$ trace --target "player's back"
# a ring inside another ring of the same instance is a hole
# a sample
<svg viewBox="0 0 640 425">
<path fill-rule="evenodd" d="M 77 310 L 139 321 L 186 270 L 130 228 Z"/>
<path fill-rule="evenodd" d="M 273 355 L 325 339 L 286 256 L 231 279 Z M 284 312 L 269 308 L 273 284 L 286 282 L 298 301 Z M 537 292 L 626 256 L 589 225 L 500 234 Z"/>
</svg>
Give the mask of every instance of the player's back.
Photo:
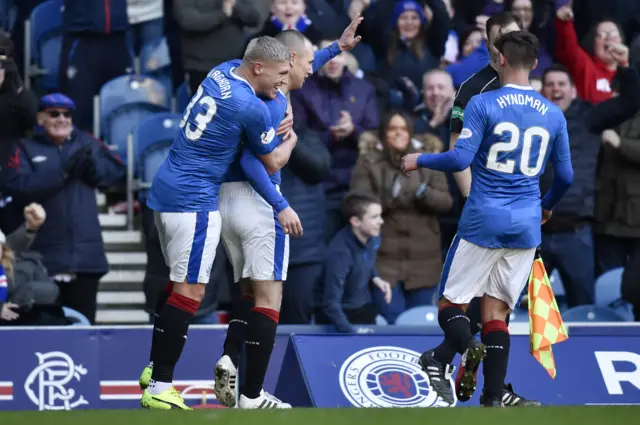
<svg viewBox="0 0 640 425">
<path fill-rule="evenodd" d="M 252 88 L 247 82 L 232 72 L 237 63 L 226 62 L 213 69 L 203 81 L 187 107 L 168 155 L 155 176 L 148 202 L 149 207 L 157 211 L 166 212 L 209 211 L 217 210 L 218 191 L 233 160 L 237 157 L 240 150 L 243 133 L 242 118 L 254 112 L 260 106 Z"/>
<path fill-rule="evenodd" d="M 506 85 L 500 89 L 482 94 L 474 97 L 477 108 L 481 113 L 477 116 L 465 115 L 465 128 L 460 136 L 463 140 L 471 137 L 472 128 L 484 128 L 483 138 L 472 163 L 472 183 L 470 195 L 460 223 L 460 236 L 482 246 L 490 247 L 529 248 L 537 246 L 540 242 L 541 213 L 539 179 L 560 134 L 566 134 L 566 122 L 560 109 L 529 87 Z M 478 126 L 466 120 L 474 120 L 478 117 L 486 121 Z"/>
</svg>

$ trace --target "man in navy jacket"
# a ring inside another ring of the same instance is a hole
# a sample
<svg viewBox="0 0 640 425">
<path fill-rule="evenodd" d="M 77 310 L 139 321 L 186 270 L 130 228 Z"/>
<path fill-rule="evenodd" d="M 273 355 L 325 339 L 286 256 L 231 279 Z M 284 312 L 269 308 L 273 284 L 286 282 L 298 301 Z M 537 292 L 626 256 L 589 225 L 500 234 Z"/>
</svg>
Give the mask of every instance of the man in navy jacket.
<svg viewBox="0 0 640 425">
<path fill-rule="evenodd" d="M 13 197 L 14 202 L 8 206 L 20 215 L 24 206 L 32 202 L 41 203 L 49 218 L 38 233 L 31 249 L 42 253 L 44 265 L 60 286 L 62 304 L 83 313 L 93 324 L 95 320 L 97 288 L 100 279 L 108 270 L 98 215 L 95 188 L 106 189 L 124 180 L 125 169 L 121 162 L 100 142 L 87 133 L 74 129 L 72 116 L 75 106 L 72 100 L 62 94 L 50 94 L 41 98 L 38 116 L 39 127 L 32 138 L 24 139 L 16 144 L 7 164 L 3 164 L 0 176 L 0 185 L 2 192 Z M 9 232 L 14 229 L 2 229 Z"/>
</svg>

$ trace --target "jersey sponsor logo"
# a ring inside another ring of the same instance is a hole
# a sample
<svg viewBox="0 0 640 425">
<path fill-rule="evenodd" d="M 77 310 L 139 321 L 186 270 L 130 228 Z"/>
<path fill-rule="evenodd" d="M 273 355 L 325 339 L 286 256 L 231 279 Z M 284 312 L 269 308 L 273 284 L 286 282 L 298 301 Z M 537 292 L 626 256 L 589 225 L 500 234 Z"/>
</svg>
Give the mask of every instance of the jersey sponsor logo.
<svg viewBox="0 0 640 425">
<path fill-rule="evenodd" d="M 339 374 L 339 381 L 342 392 L 352 405 L 356 407 L 448 407 L 449 405 L 440 398 L 431 388 L 428 376 L 424 373 L 418 363 L 420 354 L 412 350 L 393 346 L 378 346 L 362 350 L 353 354 L 342 364 Z"/>
<path fill-rule="evenodd" d="M 463 139 L 470 138 L 473 134 L 471 130 L 467 128 L 463 128 L 461 132 L 458 137 L 458 139 Z"/>
<path fill-rule="evenodd" d="M 267 131 L 262 133 L 261 136 L 261 142 L 264 144 L 268 144 L 274 139 L 275 135 L 275 131 L 272 127 Z"/>
<path fill-rule="evenodd" d="M 458 106 L 454 106 L 452 110 L 451 120 L 457 119 L 460 120 L 464 120 L 464 110 Z"/>
</svg>

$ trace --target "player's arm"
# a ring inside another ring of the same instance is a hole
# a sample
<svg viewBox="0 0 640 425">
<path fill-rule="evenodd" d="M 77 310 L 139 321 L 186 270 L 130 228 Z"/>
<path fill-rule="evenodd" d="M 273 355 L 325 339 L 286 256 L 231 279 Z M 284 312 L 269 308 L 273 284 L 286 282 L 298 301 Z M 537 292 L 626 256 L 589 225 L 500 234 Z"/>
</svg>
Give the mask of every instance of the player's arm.
<svg viewBox="0 0 640 425">
<path fill-rule="evenodd" d="M 566 120 L 562 116 L 562 128 L 558 133 L 554 142 L 551 154 L 549 159 L 554 167 L 554 177 L 552 185 L 550 189 L 543 197 L 541 201 L 541 205 L 544 210 L 551 211 L 563 196 L 572 184 L 574 175 L 570 153 L 569 137 L 567 131 Z"/>
<path fill-rule="evenodd" d="M 283 136 L 281 144 L 276 136 L 276 132 L 271 125 L 271 116 L 265 104 L 256 98 L 252 98 L 245 106 L 240 121 L 244 128 L 246 135 L 246 146 L 254 155 L 260 159 L 269 175 L 273 174 L 282 168 L 288 161 L 291 153 L 297 142 L 297 135 L 291 130 Z"/>
<path fill-rule="evenodd" d="M 427 168 L 439 171 L 448 172 L 456 172 L 468 169 L 474 158 L 482 141 L 483 136 L 485 132 L 485 125 L 486 121 L 484 115 L 482 101 L 478 98 L 474 96 L 469 103 L 467 108 L 464 126 L 460 133 L 453 149 L 443 153 L 435 154 L 423 154 L 418 157 L 417 164 L 419 168 Z"/>
<path fill-rule="evenodd" d="M 248 181 L 257 193 L 278 213 L 289 207 L 289 204 L 271 181 L 267 172 L 261 161 L 248 149 L 244 149 L 240 161 L 241 167 Z"/>
<path fill-rule="evenodd" d="M 450 123 L 450 131 L 449 150 L 453 150 L 464 126 L 465 102 L 461 97 L 459 92 L 454 102 Z M 453 174 L 454 178 L 459 188 L 461 193 L 464 197 L 468 197 L 471 186 L 471 173 L 470 169 L 465 169 Z M 462 86 L 459 91 L 466 89 L 466 87 Z"/>
<path fill-rule="evenodd" d="M 314 59 L 312 66 L 314 74 L 316 72 L 332 59 L 339 55 L 342 52 L 337 42 L 335 42 L 330 45 L 326 47 L 315 52 Z"/>
</svg>

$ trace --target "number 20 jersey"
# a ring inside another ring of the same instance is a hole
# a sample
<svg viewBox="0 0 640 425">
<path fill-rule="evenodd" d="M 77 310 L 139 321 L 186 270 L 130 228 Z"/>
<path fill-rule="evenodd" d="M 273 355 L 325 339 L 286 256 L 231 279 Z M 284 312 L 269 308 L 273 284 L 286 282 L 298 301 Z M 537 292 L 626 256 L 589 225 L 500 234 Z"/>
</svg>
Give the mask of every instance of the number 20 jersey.
<svg viewBox="0 0 640 425">
<path fill-rule="evenodd" d="M 256 156 L 270 153 L 278 145 L 269 110 L 263 101 L 257 98 L 252 87 L 234 72 L 237 63 L 227 62 L 213 68 L 203 82 L 187 107 L 167 157 L 159 168 L 153 180 L 147 205 L 156 212 L 209 212 L 218 210 L 218 193 L 231 164 L 238 156 L 243 142 Z"/>
<path fill-rule="evenodd" d="M 541 210 L 539 180 L 549 159 L 553 164 L 570 160 L 569 142 L 565 118 L 562 110 L 529 87 L 524 87 L 507 84 L 502 88 L 472 97 L 464 113 L 464 125 L 455 147 L 470 151 L 475 155 L 471 165 L 472 175 L 472 187 L 459 224 L 458 236 L 477 245 L 489 248 L 535 248 L 541 243 Z"/>
</svg>

